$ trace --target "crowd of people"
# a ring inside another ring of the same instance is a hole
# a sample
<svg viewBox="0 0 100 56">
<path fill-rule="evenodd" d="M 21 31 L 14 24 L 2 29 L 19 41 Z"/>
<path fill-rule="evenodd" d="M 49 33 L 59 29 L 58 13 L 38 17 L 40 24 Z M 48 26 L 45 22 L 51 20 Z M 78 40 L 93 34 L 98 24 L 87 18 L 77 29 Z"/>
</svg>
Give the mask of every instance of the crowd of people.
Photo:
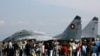
<svg viewBox="0 0 100 56">
<path fill-rule="evenodd" d="M 76 41 L 72 39 L 73 40 L 65 41 L 66 40 L 62 41 L 55 40 L 47 41 L 39 41 L 29 40 L 25 40 L 13 41 L 13 40 L 6 42 L 2 42 L 1 49 L 1 56 L 100 56 L 100 40 L 90 41 L 85 40 L 81 41 L 81 40 Z"/>
</svg>

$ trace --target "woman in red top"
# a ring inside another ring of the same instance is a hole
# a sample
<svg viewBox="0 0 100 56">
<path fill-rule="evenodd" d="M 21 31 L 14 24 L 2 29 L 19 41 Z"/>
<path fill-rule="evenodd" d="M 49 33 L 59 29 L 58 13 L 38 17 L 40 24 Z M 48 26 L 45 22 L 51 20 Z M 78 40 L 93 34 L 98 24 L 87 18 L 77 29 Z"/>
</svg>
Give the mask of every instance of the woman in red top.
<svg viewBox="0 0 100 56">
<path fill-rule="evenodd" d="M 61 49 L 64 54 L 64 56 L 68 56 L 68 47 L 66 45 L 62 45 Z"/>
</svg>

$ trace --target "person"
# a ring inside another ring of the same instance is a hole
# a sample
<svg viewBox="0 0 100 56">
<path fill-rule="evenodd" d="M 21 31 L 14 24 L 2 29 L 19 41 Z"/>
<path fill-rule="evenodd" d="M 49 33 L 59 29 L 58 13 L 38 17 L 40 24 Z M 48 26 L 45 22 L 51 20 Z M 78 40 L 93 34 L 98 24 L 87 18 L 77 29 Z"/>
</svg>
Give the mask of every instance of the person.
<svg viewBox="0 0 100 56">
<path fill-rule="evenodd" d="M 96 39 L 95 43 L 98 48 L 97 56 L 100 56 L 100 39 Z"/>
<path fill-rule="evenodd" d="M 15 56 L 19 56 L 19 47 L 16 41 L 15 40 L 13 45 L 14 47 L 14 54 Z"/>
<path fill-rule="evenodd" d="M 55 42 L 51 41 L 49 43 L 49 50 L 48 48 L 49 52 L 49 56 L 53 56 L 53 53 L 54 43 Z"/>
<path fill-rule="evenodd" d="M 47 41 L 45 44 L 45 56 L 49 56 L 49 43 Z"/>
<path fill-rule="evenodd" d="M 76 48 L 77 53 L 76 56 L 80 56 L 81 54 L 80 50 L 81 52 L 81 44 L 79 42 L 78 45 Z"/>
<path fill-rule="evenodd" d="M 59 42 L 56 40 L 54 40 L 54 56 L 58 56 L 58 52 Z"/>
<path fill-rule="evenodd" d="M 98 46 L 98 56 L 100 56 L 100 46 Z"/>
<path fill-rule="evenodd" d="M 27 42 L 27 43 L 25 47 L 25 52 L 26 56 L 30 56 L 30 43 L 28 39 Z"/>
<path fill-rule="evenodd" d="M 95 43 L 94 43 L 92 47 L 91 48 L 92 56 L 97 56 L 97 53 L 98 49 Z"/>
<path fill-rule="evenodd" d="M 45 46 L 43 41 L 42 40 L 39 44 L 40 50 L 40 56 L 44 56 L 45 54 Z"/>
<path fill-rule="evenodd" d="M 73 49 L 72 50 L 72 56 L 76 56 L 77 52 L 76 49 L 77 45 L 74 40 L 71 44 Z"/>
<path fill-rule="evenodd" d="M 26 44 L 25 41 L 23 41 L 22 46 L 23 53 L 22 56 L 25 56 L 25 48 Z"/>
<path fill-rule="evenodd" d="M 14 56 L 14 49 L 13 42 L 10 40 L 7 45 L 7 56 Z"/>
<path fill-rule="evenodd" d="M 62 44 L 60 48 L 61 48 L 61 49 L 60 53 L 61 51 L 60 56 L 67 56 L 68 54 L 68 47 L 64 44 Z"/>
<path fill-rule="evenodd" d="M 69 56 L 72 56 L 72 52 L 73 48 L 71 44 L 73 44 L 71 42 L 73 41 L 70 41 L 69 44 Z"/>
<path fill-rule="evenodd" d="M 19 56 L 22 56 L 23 51 L 22 50 L 22 41 L 20 40 L 18 41 L 19 51 Z"/>
<path fill-rule="evenodd" d="M 42 56 L 45 56 L 45 46 L 43 41 L 42 44 Z"/>
<path fill-rule="evenodd" d="M 85 56 L 91 56 L 91 44 L 89 43 L 87 43 L 86 54 Z"/>
<path fill-rule="evenodd" d="M 6 56 L 6 52 L 7 46 L 5 42 L 3 42 L 1 46 L 2 50 L 2 56 Z"/>
<path fill-rule="evenodd" d="M 87 47 L 84 43 L 81 47 L 81 55 L 84 56 L 86 55 L 86 51 Z"/>
</svg>

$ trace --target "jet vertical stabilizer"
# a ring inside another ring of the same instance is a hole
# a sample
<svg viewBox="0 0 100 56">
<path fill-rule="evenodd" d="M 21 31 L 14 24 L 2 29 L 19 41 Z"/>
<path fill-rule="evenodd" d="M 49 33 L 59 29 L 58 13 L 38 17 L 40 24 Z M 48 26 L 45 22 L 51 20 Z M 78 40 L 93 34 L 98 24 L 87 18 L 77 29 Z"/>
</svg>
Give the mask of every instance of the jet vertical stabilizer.
<svg viewBox="0 0 100 56">
<path fill-rule="evenodd" d="M 92 38 L 97 37 L 98 33 L 98 18 L 96 17 L 94 17 L 87 25 L 82 31 L 82 38 L 85 38 L 83 37 L 87 38 L 91 38 L 92 36 Z"/>
<path fill-rule="evenodd" d="M 81 17 L 80 16 L 76 16 L 74 19 L 65 30 L 63 33 L 56 36 L 54 37 L 56 38 L 64 40 L 77 39 L 81 39 L 81 27 L 82 29 L 81 24 Z"/>
</svg>

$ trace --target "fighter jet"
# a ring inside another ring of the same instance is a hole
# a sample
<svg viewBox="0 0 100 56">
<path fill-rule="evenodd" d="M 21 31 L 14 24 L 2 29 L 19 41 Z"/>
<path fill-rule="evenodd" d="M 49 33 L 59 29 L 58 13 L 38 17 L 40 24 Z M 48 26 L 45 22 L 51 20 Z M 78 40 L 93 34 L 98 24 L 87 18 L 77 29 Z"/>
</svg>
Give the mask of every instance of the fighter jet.
<svg viewBox="0 0 100 56">
<path fill-rule="evenodd" d="M 92 38 L 97 37 L 98 33 L 98 18 L 96 17 L 94 17 L 86 26 L 82 31 L 82 38 Z"/>
<path fill-rule="evenodd" d="M 81 17 L 80 16 L 76 16 L 74 19 L 65 30 L 64 32 L 54 37 L 55 38 L 62 40 L 65 40 L 76 39 L 80 40 L 81 38 L 81 30 L 82 32 L 81 27 L 82 29 L 81 24 Z"/>
<path fill-rule="evenodd" d="M 81 17 L 80 16 L 76 16 L 72 22 L 71 22 L 67 28 L 66 30 L 65 28 L 65 31 L 63 33 L 53 37 L 53 36 L 47 34 L 36 32 L 32 32 L 24 30 L 21 31 L 16 33 L 9 37 L 4 40 L 4 41 L 8 41 L 12 39 L 18 40 L 23 39 L 30 39 L 43 40 L 47 40 L 56 39 L 54 38 L 64 40 L 77 39 L 81 39 L 81 30 L 82 32 L 81 27 Z"/>
<path fill-rule="evenodd" d="M 19 31 L 10 36 L 3 40 L 4 41 L 6 42 L 12 40 L 16 40 L 14 41 L 20 40 L 29 39 L 33 39 L 38 41 L 42 41 L 43 39 L 43 41 L 47 40 L 51 40 L 53 37 L 50 35 L 46 33 L 37 31 L 32 31 L 26 30 L 23 30 Z"/>
</svg>

